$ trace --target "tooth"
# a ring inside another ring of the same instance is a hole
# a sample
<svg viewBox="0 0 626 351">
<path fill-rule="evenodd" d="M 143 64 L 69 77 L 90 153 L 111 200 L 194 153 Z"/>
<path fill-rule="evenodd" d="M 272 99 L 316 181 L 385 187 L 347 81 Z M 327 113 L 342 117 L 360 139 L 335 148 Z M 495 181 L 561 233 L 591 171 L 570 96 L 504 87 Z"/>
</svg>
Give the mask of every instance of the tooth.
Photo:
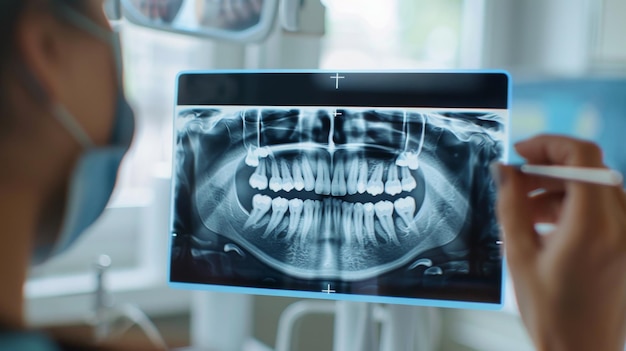
<svg viewBox="0 0 626 351">
<path fill-rule="evenodd" d="M 383 173 L 384 172 L 383 165 L 380 163 L 375 165 L 370 179 L 367 185 L 367 192 L 372 195 L 375 196 L 382 194 L 384 191 L 384 185 L 382 181 Z"/>
<path fill-rule="evenodd" d="M 357 192 L 357 184 L 359 172 L 359 162 L 358 158 L 354 157 L 350 162 L 350 163 L 347 180 L 347 193 L 351 195 L 356 194 Z"/>
<path fill-rule="evenodd" d="M 333 209 L 332 207 L 333 215 L 333 233 L 339 233 L 342 227 L 343 218 L 342 215 L 342 201 L 337 199 L 333 199 Z M 340 235 L 336 235 L 337 238 Z"/>
<path fill-rule="evenodd" d="M 265 238 L 278 227 L 278 226 L 283 219 L 286 212 L 288 208 L 289 202 L 288 200 L 280 197 L 276 197 L 278 198 L 273 199 L 271 204 L 272 212 L 270 220 L 262 237 Z"/>
<path fill-rule="evenodd" d="M 314 219 L 315 213 L 316 205 L 314 200 L 308 199 L 304 201 L 303 214 L 303 220 L 302 231 L 300 237 L 300 243 L 304 244 L 313 226 L 315 218 Z"/>
<path fill-rule="evenodd" d="M 299 160 L 295 160 L 295 161 L 292 167 L 294 186 L 294 187 L 297 191 L 301 191 L 304 189 L 305 185 Z"/>
<path fill-rule="evenodd" d="M 353 217 L 354 231 L 357 241 L 362 248 L 365 246 L 364 239 L 363 225 L 364 215 L 364 206 L 360 203 L 355 203 L 353 209 Z"/>
<path fill-rule="evenodd" d="M 296 232 L 299 224 L 303 209 L 304 203 L 301 199 L 295 199 L 289 200 L 289 222 L 288 231 L 285 239 L 290 240 Z"/>
<path fill-rule="evenodd" d="M 332 188 L 331 193 L 335 196 L 345 196 L 347 193 L 347 188 L 345 176 L 344 163 L 342 159 L 337 159 L 335 163 L 334 168 L 332 183 Z"/>
<path fill-rule="evenodd" d="M 409 169 L 405 167 L 401 167 L 402 185 L 402 190 L 409 192 L 415 189 L 417 185 L 415 180 L 412 175 Z"/>
<path fill-rule="evenodd" d="M 323 202 L 323 212 L 321 213 L 323 222 L 323 226 L 322 231 L 323 239 L 330 239 L 332 236 L 332 230 L 333 230 L 332 226 L 334 218 L 333 216 L 333 212 L 332 199 L 326 198 Z"/>
<path fill-rule="evenodd" d="M 315 188 L 315 178 L 312 170 L 311 165 L 306 155 L 303 155 L 301 164 L 302 168 L 301 168 L 304 180 L 305 188 L 303 188 L 307 191 L 313 191 Z"/>
<path fill-rule="evenodd" d="M 291 176 L 287 162 L 285 160 L 281 160 L 281 165 L 282 185 L 282 189 L 287 192 L 290 192 L 293 188 L 294 190 L 294 182 L 292 177 Z"/>
<path fill-rule="evenodd" d="M 357 183 L 357 189 L 358 193 L 363 194 L 367 190 L 368 174 L 368 167 L 367 160 L 363 160 L 363 162 L 361 162 Z"/>
<path fill-rule="evenodd" d="M 319 157 L 317 161 L 317 178 L 315 184 L 315 190 L 316 194 L 327 195 L 331 194 L 331 181 L 329 171 L 325 161 L 322 157 Z"/>
<path fill-rule="evenodd" d="M 408 152 L 407 155 L 407 164 L 409 168 L 413 170 L 417 170 L 419 167 L 419 165 L 418 154 L 412 152 Z"/>
<path fill-rule="evenodd" d="M 259 222 L 263 217 L 269 210 L 272 204 L 272 199 L 268 196 L 257 194 L 253 196 L 253 208 L 248 219 L 245 224 L 244 228 L 254 227 L 255 229 L 260 227 Z"/>
<path fill-rule="evenodd" d="M 353 216 L 353 212 L 354 204 L 347 202 L 342 202 L 341 216 L 342 224 L 341 228 L 342 228 L 346 244 L 346 245 L 350 246 L 352 242 L 352 230 Z"/>
<path fill-rule="evenodd" d="M 397 166 L 404 167 L 408 167 L 407 157 L 406 152 L 402 152 L 397 158 L 395 163 L 396 163 Z"/>
<path fill-rule="evenodd" d="M 394 206 L 390 201 L 381 201 L 375 204 L 375 209 L 376 215 L 383 229 L 387 235 L 390 241 L 397 245 L 401 245 L 400 244 L 396 235 L 395 228 L 392 215 L 393 214 Z"/>
<path fill-rule="evenodd" d="M 259 158 L 257 154 L 254 151 L 252 147 L 249 147 L 247 151 L 247 155 L 245 161 L 245 163 L 249 166 L 253 167 L 257 167 L 259 164 Z"/>
<path fill-rule="evenodd" d="M 389 167 L 387 179 L 385 186 L 385 192 L 390 195 L 396 195 L 401 193 L 403 189 L 402 190 L 402 185 L 398 177 L 397 165 L 391 164 Z"/>
<path fill-rule="evenodd" d="M 262 161 L 261 159 L 257 168 L 250 178 L 249 183 L 252 188 L 260 190 L 265 190 L 268 186 L 268 180 L 266 174 L 266 161 L 263 159 Z"/>
<path fill-rule="evenodd" d="M 282 179 L 280 178 L 280 174 L 278 166 L 278 162 L 274 158 L 271 163 L 271 177 L 269 181 L 269 188 L 275 192 L 281 191 L 282 187 Z"/>
<path fill-rule="evenodd" d="M 260 158 L 267 158 L 271 153 L 271 149 L 270 151 L 269 147 L 265 146 L 265 147 L 256 148 L 254 152 L 255 155 Z"/>
<path fill-rule="evenodd" d="M 365 233 L 368 239 L 376 246 L 379 246 L 375 236 L 374 217 L 374 212 L 375 212 L 373 204 L 368 202 L 363 205 L 364 217 L 364 221 Z"/>
<path fill-rule="evenodd" d="M 416 208 L 415 199 L 411 197 L 404 197 L 406 198 L 399 199 L 394 202 L 395 211 L 405 223 L 408 228 L 413 220 Z"/>
</svg>

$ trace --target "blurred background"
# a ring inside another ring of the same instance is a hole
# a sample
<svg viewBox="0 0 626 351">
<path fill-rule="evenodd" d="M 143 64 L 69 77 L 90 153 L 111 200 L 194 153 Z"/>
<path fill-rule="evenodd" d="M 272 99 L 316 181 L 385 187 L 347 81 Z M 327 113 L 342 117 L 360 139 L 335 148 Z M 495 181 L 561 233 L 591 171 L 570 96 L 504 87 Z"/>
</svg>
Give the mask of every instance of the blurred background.
<svg viewBox="0 0 626 351">
<path fill-rule="evenodd" d="M 235 296 L 168 289 L 166 281 L 169 193 L 172 152 L 172 124 L 176 75 L 182 70 L 243 68 L 402 69 L 507 69 L 514 80 L 510 143 L 537 133 L 554 132 L 595 140 L 604 148 L 607 164 L 626 174 L 626 153 L 622 143 L 626 126 L 626 0 L 306 0 L 305 0 L 297 1 L 298 31 L 286 30 L 280 23 L 285 8 L 275 9 L 276 18 L 264 39 L 246 43 L 161 31 L 121 20 L 127 91 L 137 113 L 138 131 L 135 143 L 125 163 L 115 195 L 103 217 L 70 253 L 33 270 L 26 286 L 29 320 L 36 326 L 81 328 L 98 318 L 97 305 L 134 305 L 147 313 L 170 346 L 221 346 L 218 335 L 239 312 L 249 324 L 232 326 L 242 335 L 252 335 L 258 343 L 245 349 L 275 348 L 279 316 L 295 299 L 253 296 Z M 520 321 L 508 281 L 505 309 L 497 312 L 442 309 L 430 309 L 428 323 L 439 325 L 429 350 L 533 350 Z M 331 350 L 334 316 L 323 313 L 304 317 L 292 332 L 295 336 L 288 347 L 294 350 Z M 110 258 L 110 265 L 103 274 L 104 299 L 97 300 L 98 273 L 104 269 L 96 263 L 103 253 Z M 126 337 L 142 337 L 135 326 L 129 330 Z M 240 346 L 225 345 L 216 349 L 230 350 Z M 232 311 L 231 306 L 240 306 L 243 311 Z M 513 153 L 510 161 L 520 161 Z"/>
</svg>

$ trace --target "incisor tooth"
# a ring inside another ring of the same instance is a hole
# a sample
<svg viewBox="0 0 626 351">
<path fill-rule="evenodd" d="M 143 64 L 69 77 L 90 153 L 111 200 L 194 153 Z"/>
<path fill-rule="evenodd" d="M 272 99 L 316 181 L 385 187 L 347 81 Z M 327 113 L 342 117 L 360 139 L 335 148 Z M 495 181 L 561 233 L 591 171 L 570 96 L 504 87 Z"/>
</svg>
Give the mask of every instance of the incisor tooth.
<svg viewBox="0 0 626 351">
<path fill-rule="evenodd" d="M 297 191 L 301 191 L 305 188 L 305 184 L 304 179 L 302 175 L 302 169 L 301 171 L 300 161 L 296 160 L 293 165 L 292 168 L 293 175 L 294 187 Z"/>
<path fill-rule="evenodd" d="M 312 170 L 311 165 L 306 155 L 302 156 L 301 168 L 304 180 L 304 189 L 307 191 L 313 191 L 315 188 L 315 178 Z"/>
<path fill-rule="evenodd" d="M 288 208 L 289 202 L 288 200 L 280 197 L 278 197 L 274 199 L 273 198 L 271 208 L 272 208 L 272 212 L 270 220 L 262 237 L 265 238 L 277 228 L 280 223 L 283 219 L 286 212 Z"/>
<path fill-rule="evenodd" d="M 385 186 L 385 192 L 388 194 L 393 196 L 402 193 L 402 185 L 398 177 L 398 173 L 397 168 L 394 164 L 390 164 L 389 167 L 387 180 Z"/>
<path fill-rule="evenodd" d="M 357 183 L 357 189 L 358 193 L 362 194 L 366 192 L 367 188 L 368 178 L 368 167 L 367 160 L 363 160 L 360 165 L 358 178 Z"/>
<path fill-rule="evenodd" d="M 353 195 L 357 193 L 357 186 L 359 171 L 359 162 L 358 158 L 354 157 L 350 162 L 349 171 L 348 169 L 347 186 L 347 193 L 351 195 Z"/>
<path fill-rule="evenodd" d="M 280 174 L 278 164 L 278 160 L 277 162 L 274 158 L 271 162 L 271 177 L 269 181 L 269 187 L 272 191 L 277 192 L 281 190 L 282 188 L 282 179 L 280 178 Z"/>
<path fill-rule="evenodd" d="M 290 192 L 294 187 L 294 182 L 292 177 L 291 176 L 287 162 L 285 160 L 281 160 L 281 167 L 282 185 L 282 189 L 287 192 Z"/>
<path fill-rule="evenodd" d="M 364 215 L 364 223 L 365 231 L 366 235 L 370 242 L 372 242 L 375 246 L 379 246 L 375 236 L 374 217 L 374 205 L 368 202 L 363 205 Z"/>
<path fill-rule="evenodd" d="M 383 229 L 387 235 L 389 240 L 395 244 L 400 245 L 395 231 L 392 214 L 393 214 L 394 206 L 390 201 L 381 201 L 375 204 L 375 209 L 376 215 Z"/>
<path fill-rule="evenodd" d="M 353 209 L 353 218 L 354 230 L 355 236 L 359 245 L 363 248 L 365 245 L 365 241 L 363 228 L 364 220 L 364 206 L 360 203 L 355 203 Z"/>
<path fill-rule="evenodd" d="M 396 200 L 394 203 L 394 207 L 396 212 L 405 223 L 408 228 L 413 220 L 416 208 L 415 198 L 409 196 L 401 199 Z"/>
<path fill-rule="evenodd" d="M 405 167 L 401 167 L 402 185 L 402 190 L 409 192 L 415 189 L 417 185 L 416 182 L 409 169 Z"/>
<path fill-rule="evenodd" d="M 257 194 L 253 196 L 253 208 L 248 219 L 244 225 L 244 228 L 254 227 L 255 229 L 260 227 L 259 222 L 263 217 L 269 210 L 272 204 L 272 199 L 268 196 Z"/>
<path fill-rule="evenodd" d="M 251 176 L 249 180 L 249 183 L 252 188 L 260 190 L 265 190 L 268 186 L 268 180 L 266 174 L 266 163 L 265 159 L 261 159 L 258 166 L 255 171 Z"/>
<path fill-rule="evenodd" d="M 317 161 L 317 178 L 315 182 L 315 190 L 316 194 L 326 195 L 330 195 L 331 191 L 331 181 L 330 177 L 329 170 L 325 161 L 321 156 Z"/>
<path fill-rule="evenodd" d="M 345 196 L 347 193 L 347 188 L 345 176 L 344 163 L 342 159 L 336 159 L 334 166 L 333 177 L 332 181 L 331 190 L 332 195 L 337 196 Z"/>
<path fill-rule="evenodd" d="M 299 224 L 303 209 L 304 203 L 301 199 L 295 199 L 289 200 L 289 222 L 288 231 L 285 239 L 290 240 L 296 232 Z"/>
<path fill-rule="evenodd" d="M 382 164 L 378 162 L 374 167 L 371 177 L 367 185 L 367 192 L 372 195 L 375 196 L 382 194 L 384 191 L 384 185 L 382 180 L 384 169 Z"/>
<path fill-rule="evenodd" d="M 350 246 L 352 242 L 352 232 L 353 214 L 353 210 L 354 204 L 347 202 L 343 202 L 341 211 L 342 223 L 342 227 L 345 241 L 346 245 Z"/>
</svg>

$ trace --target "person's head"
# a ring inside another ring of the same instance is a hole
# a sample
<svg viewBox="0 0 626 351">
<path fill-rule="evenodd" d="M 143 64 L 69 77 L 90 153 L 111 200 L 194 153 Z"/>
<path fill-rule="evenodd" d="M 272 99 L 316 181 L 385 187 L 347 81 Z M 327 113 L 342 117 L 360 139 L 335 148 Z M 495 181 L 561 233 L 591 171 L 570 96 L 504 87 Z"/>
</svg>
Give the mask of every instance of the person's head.
<svg viewBox="0 0 626 351">
<path fill-rule="evenodd" d="M 70 179 L 79 159 L 88 149 L 109 144 L 116 124 L 116 100 L 120 87 L 114 50 L 106 35 L 97 36 L 93 34 L 108 34 L 110 27 L 104 14 L 102 0 L 3 0 L 0 4 L 0 163 L 0 192 L 18 191 L 36 205 L 38 233 L 47 231 L 51 241 L 60 229 L 68 190 L 72 187 Z M 69 116 L 69 122 L 78 126 L 68 126 L 68 118 L 59 118 L 59 114 Z M 77 129 L 87 137 L 77 139 Z M 95 26 L 99 28 L 89 31 L 84 27 Z"/>
</svg>

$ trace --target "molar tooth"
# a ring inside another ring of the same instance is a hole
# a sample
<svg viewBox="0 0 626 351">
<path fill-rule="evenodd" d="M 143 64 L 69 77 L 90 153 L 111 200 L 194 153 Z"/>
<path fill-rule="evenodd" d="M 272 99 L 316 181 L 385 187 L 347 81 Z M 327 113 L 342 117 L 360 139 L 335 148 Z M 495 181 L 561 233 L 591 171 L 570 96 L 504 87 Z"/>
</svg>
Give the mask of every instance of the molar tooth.
<svg viewBox="0 0 626 351">
<path fill-rule="evenodd" d="M 348 169 L 347 186 L 347 193 L 351 195 L 353 195 L 357 193 L 357 186 L 359 171 L 359 162 L 358 158 L 354 157 L 350 162 L 349 171 Z"/>
<path fill-rule="evenodd" d="M 317 178 L 315 184 L 315 190 L 316 194 L 326 195 L 330 195 L 331 191 L 331 181 L 330 177 L 329 170 L 325 161 L 322 157 L 319 157 L 317 161 Z"/>
<path fill-rule="evenodd" d="M 271 177 L 269 181 L 269 187 L 272 191 L 277 192 L 281 190 L 282 188 L 282 179 L 280 178 L 280 174 L 278 164 L 278 160 L 277 162 L 274 158 L 271 163 Z"/>
<path fill-rule="evenodd" d="M 276 197 L 278 198 L 273 199 L 271 204 L 272 212 L 270 220 L 262 237 L 265 238 L 278 227 L 278 226 L 283 219 L 286 212 L 288 208 L 289 202 L 288 200 L 280 197 Z"/>
<path fill-rule="evenodd" d="M 347 202 L 342 202 L 341 214 L 342 228 L 346 244 L 346 245 L 350 246 L 352 242 L 352 234 L 353 214 L 354 204 Z"/>
<path fill-rule="evenodd" d="M 395 164 L 400 167 L 408 167 L 408 164 L 406 152 L 401 152 L 396 159 Z"/>
<path fill-rule="evenodd" d="M 305 187 L 303 188 L 307 191 L 313 191 L 315 188 L 315 179 L 312 168 L 307 156 L 303 155 L 302 157 L 301 168 L 304 180 Z"/>
<path fill-rule="evenodd" d="M 296 232 L 298 227 L 304 206 L 304 202 L 300 199 L 295 199 L 289 200 L 289 222 L 288 231 L 285 240 L 290 240 Z"/>
<path fill-rule="evenodd" d="M 305 182 L 303 177 L 301 168 L 300 163 L 297 159 L 293 164 L 292 169 L 293 174 L 294 188 L 298 191 L 302 191 L 305 187 Z"/>
<path fill-rule="evenodd" d="M 417 185 L 416 182 L 409 169 L 405 167 L 401 167 L 402 185 L 402 190 L 409 192 L 415 189 Z"/>
<path fill-rule="evenodd" d="M 409 168 L 413 170 L 417 170 L 419 167 L 419 165 L 418 154 L 413 152 L 407 152 L 407 164 Z"/>
<path fill-rule="evenodd" d="M 353 217 L 354 231 L 357 241 L 362 249 L 365 245 L 365 241 L 363 228 L 364 220 L 364 206 L 360 203 L 356 203 L 353 207 Z"/>
<path fill-rule="evenodd" d="M 266 161 L 263 159 L 259 160 L 259 164 L 257 168 L 250 178 L 249 183 L 252 188 L 260 190 L 265 190 L 268 186 L 268 180 L 266 174 Z"/>
<path fill-rule="evenodd" d="M 375 209 L 376 215 L 383 229 L 387 235 L 390 241 L 397 245 L 401 245 L 400 244 L 396 235 L 395 228 L 392 215 L 393 214 L 394 206 L 390 201 L 381 201 L 375 204 Z"/>
<path fill-rule="evenodd" d="M 373 203 L 368 202 L 363 205 L 364 218 L 364 222 L 365 232 L 367 237 L 375 246 L 379 246 L 375 236 L 374 217 L 375 212 Z"/>
<path fill-rule="evenodd" d="M 337 159 L 334 166 L 333 177 L 332 181 L 331 190 L 332 195 L 337 196 L 345 196 L 347 193 L 347 188 L 345 176 L 344 163 L 342 159 Z"/>
<path fill-rule="evenodd" d="M 249 217 L 244 226 L 245 229 L 252 227 L 255 229 L 260 227 L 259 222 L 263 217 L 269 210 L 272 204 L 272 199 L 268 196 L 257 194 L 253 198 L 253 208 L 251 212 Z"/>
<path fill-rule="evenodd" d="M 374 167 L 371 177 L 367 185 L 367 192 L 372 195 L 375 196 L 382 194 L 384 191 L 384 185 L 382 181 L 383 174 L 384 170 L 382 164 L 378 163 Z"/>
<path fill-rule="evenodd" d="M 265 146 L 264 147 L 260 147 L 255 149 L 254 152 L 255 155 L 260 158 L 266 158 L 272 153 L 269 147 Z"/>
<path fill-rule="evenodd" d="M 394 164 L 389 165 L 388 174 L 387 180 L 385 186 L 385 192 L 390 195 L 396 195 L 401 193 L 403 189 L 402 190 L 402 185 L 398 177 L 397 166 Z"/>
<path fill-rule="evenodd" d="M 357 189 L 358 193 L 362 194 L 366 192 L 367 188 L 368 176 L 368 167 L 367 160 L 363 160 L 360 165 L 358 178 L 357 183 Z"/>
<path fill-rule="evenodd" d="M 395 211 L 405 223 L 408 228 L 411 224 L 415 214 L 416 206 L 415 199 L 411 196 L 396 200 L 394 203 Z"/>
<path fill-rule="evenodd" d="M 255 167 L 259 166 L 259 158 L 258 156 L 253 149 L 253 147 L 248 147 L 245 162 L 248 166 Z"/>
<path fill-rule="evenodd" d="M 287 192 L 290 192 L 293 188 L 294 190 L 294 182 L 292 177 L 291 176 L 289 168 L 287 163 L 285 160 L 281 160 L 281 164 L 282 184 L 282 189 Z"/>
</svg>

